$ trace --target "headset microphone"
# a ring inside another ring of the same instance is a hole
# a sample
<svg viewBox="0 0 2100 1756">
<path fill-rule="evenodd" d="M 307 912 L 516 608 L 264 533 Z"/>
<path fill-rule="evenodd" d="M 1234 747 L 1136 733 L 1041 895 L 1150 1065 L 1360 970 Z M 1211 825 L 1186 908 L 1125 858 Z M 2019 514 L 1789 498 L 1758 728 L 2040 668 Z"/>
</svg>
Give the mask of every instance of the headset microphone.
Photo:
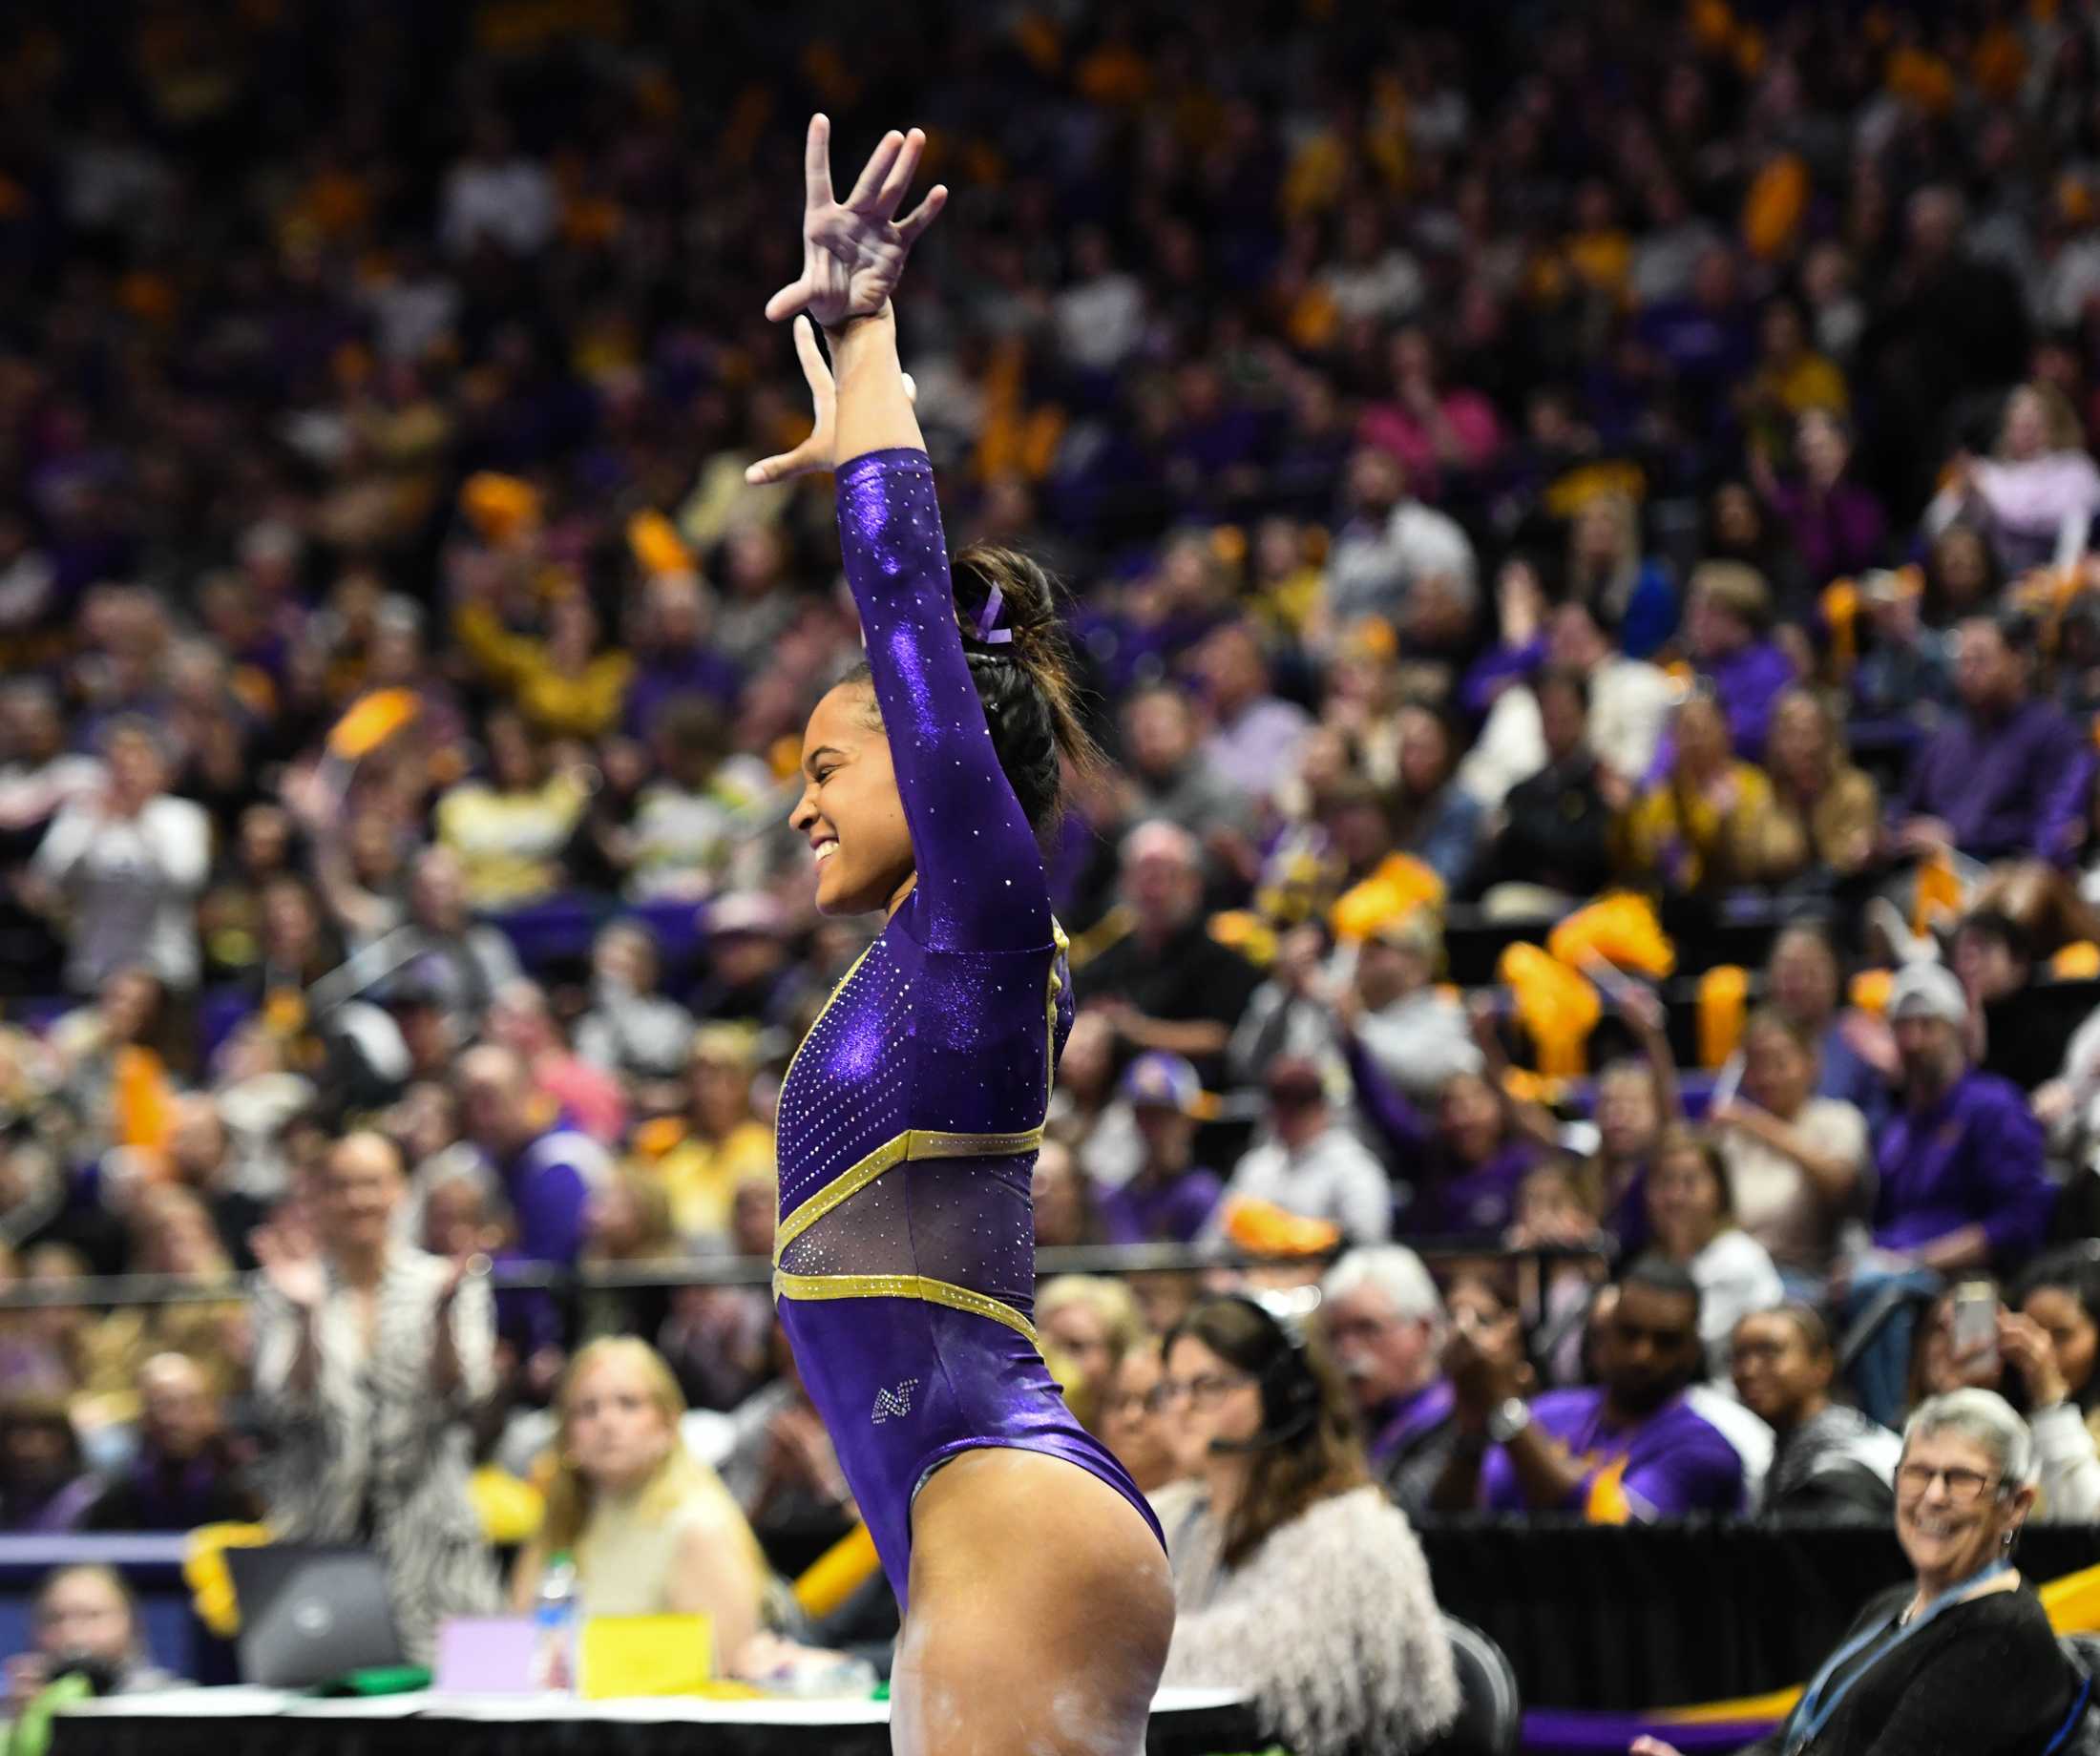
<svg viewBox="0 0 2100 1756">
<path fill-rule="evenodd" d="M 1314 1289 L 1310 1300 L 1287 1305 L 1281 1297 L 1263 1298 L 1242 1293 L 1220 1295 L 1244 1305 L 1258 1314 L 1276 1338 L 1278 1348 L 1270 1363 L 1258 1373 L 1264 1417 L 1259 1432 L 1245 1440 L 1211 1438 L 1208 1448 L 1211 1453 L 1228 1455 L 1257 1453 L 1295 1442 L 1312 1429 L 1319 1414 L 1320 1387 L 1310 1361 L 1301 1317 L 1319 1302 Z"/>
</svg>

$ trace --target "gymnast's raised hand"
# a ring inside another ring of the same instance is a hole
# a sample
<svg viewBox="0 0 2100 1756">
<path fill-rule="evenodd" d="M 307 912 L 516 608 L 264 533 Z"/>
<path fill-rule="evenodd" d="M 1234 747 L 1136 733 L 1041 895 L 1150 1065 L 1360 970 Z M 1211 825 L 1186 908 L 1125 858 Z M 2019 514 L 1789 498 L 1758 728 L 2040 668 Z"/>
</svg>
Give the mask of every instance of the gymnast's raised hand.
<svg viewBox="0 0 2100 1756">
<path fill-rule="evenodd" d="M 773 295 L 765 307 L 767 319 L 778 323 L 804 312 L 826 328 L 881 311 L 898 284 L 910 251 L 945 206 L 948 190 L 936 184 L 902 221 L 894 218 L 917 172 L 927 139 L 921 129 L 885 134 L 843 203 L 835 199 L 830 173 L 830 119 L 820 113 L 810 119 L 806 145 L 803 273 Z"/>
</svg>

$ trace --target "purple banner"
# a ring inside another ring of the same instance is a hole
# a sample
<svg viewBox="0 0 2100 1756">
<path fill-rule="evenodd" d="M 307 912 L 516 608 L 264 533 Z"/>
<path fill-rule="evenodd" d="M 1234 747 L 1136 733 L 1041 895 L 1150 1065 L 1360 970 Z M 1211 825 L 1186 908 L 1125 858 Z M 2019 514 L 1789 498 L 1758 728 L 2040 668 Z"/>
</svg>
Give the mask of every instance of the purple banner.
<svg viewBox="0 0 2100 1756">
<path fill-rule="evenodd" d="M 1776 1721 L 1758 1721 L 1685 1725 L 1641 1714 L 1544 1709 L 1524 1713 L 1522 1748 L 1526 1756 L 1624 1756 L 1634 1738 L 1645 1734 L 1662 1739 L 1688 1756 L 1733 1751 L 1772 1732 Z"/>
</svg>

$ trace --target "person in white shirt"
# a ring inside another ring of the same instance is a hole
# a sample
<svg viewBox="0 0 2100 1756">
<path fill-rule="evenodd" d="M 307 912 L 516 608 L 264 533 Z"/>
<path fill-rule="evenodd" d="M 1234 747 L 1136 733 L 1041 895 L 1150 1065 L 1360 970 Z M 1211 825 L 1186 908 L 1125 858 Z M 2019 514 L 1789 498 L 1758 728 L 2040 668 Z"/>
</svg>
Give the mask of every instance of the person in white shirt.
<svg viewBox="0 0 2100 1756">
<path fill-rule="evenodd" d="M 1574 671 L 1586 679 L 1589 700 L 1586 722 L 1586 744 L 1608 774 L 1637 788 L 1650 768 L 1680 689 L 1659 666 L 1618 654 L 1587 605 L 1571 602 L 1553 611 L 1544 627 L 1546 669 Z M 1502 805 L 1511 788 L 1544 770 L 1549 760 L 1541 711 L 1532 686 L 1515 682 L 1499 694 L 1459 773 L 1461 785 L 1491 809 Z M 1522 595 L 1507 577 L 1498 584 L 1498 601 L 1504 606 L 1504 645 L 1522 647 L 1539 633 L 1536 621 L 1520 619 L 1512 629 L 1509 611 Z M 1528 569 L 1528 563 L 1513 562 L 1510 568 Z"/>
<path fill-rule="evenodd" d="M 1251 798 L 1266 801 L 1296 769 L 1300 742 L 1313 721 L 1304 708 L 1272 695 L 1266 655 L 1254 631 L 1245 623 L 1222 625 L 1205 640 L 1195 656 L 1212 727 L 1202 747 L 1209 767 Z"/>
<path fill-rule="evenodd" d="M 1860 1112 L 1848 1101 L 1815 1096 L 1818 1074 L 1816 1044 L 1806 1031 L 1774 1010 L 1763 1009 L 1752 1016 L 1744 1032 L 1742 1095 L 1724 1098 L 1708 1111 L 1731 1181 L 1737 1223 L 1768 1249 L 1782 1270 L 1803 1281 L 1797 1291 L 1813 1291 L 1831 1269 L 1845 1219 L 1864 1216 L 1862 1194 L 1869 1152 L 1868 1128 Z"/>
<path fill-rule="evenodd" d="M 1376 1157 L 1334 1116 L 1320 1067 L 1309 1058 L 1285 1056 L 1270 1065 L 1265 1084 L 1269 1111 L 1262 1139 L 1239 1160 L 1210 1227 L 1214 1233 L 1226 1224 L 1237 1201 L 1263 1202 L 1305 1218 L 1335 1224 L 1350 1244 L 1383 1243 L 1392 1228 L 1392 1188 Z"/>
<path fill-rule="evenodd" d="M 1060 358 L 1082 371 L 1106 374 L 1115 371 L 1143 341 L 1146 317 L 1145 293 L 1139 279 L 1117 269 L 1108 235 L 1099 226 L 1086 226 L 1074 234 L 1071 283 L 1055 297 L 1054 309 Z"/>
<path fill-rule="evenodd" d="M 1404 467 L 1390 451 L 1366 446 L 1352 455 L 1348 490 L 1355 511 L 1337 535 L 1328 560 L 1326 611 L 1331 625 L 1340 631 L 1363 617 L 1377 615 L 1396 626 L 1402 619 L 1409 593 L 1418 581 L 1433 575 L 1447 578 L 1465 595 L 1477 589 L 1477 565 L 1471 542 L 1455 520 L 1408 495 Z"/>
<path fill-rule="evenodd" d="M 171 992 L 194 989 L 200 973 L 194 904 L 208 873 L 211 842 L 208 817 L 197 804 L 166 794 L 168 764 L 155 727 L 144 720 L 125 719 L 114 722 L 104 740 L 109 781 L 98 793 L 67 804 L 40 843 L 29 872 L 31 897 L 41 906 L 68 915 L 66 982 L 76 993 L 94 993 L 118 970 L 137 966 L 151 971 Z"/>
<path fill-rule="evenodd" d="M 1647 1206 L 1656 1252 L 1685 1267 L 1700 1289 L 1699 1330 L 1712 1382 L 1725 1385 L 1731 1380 L 1732 1333 L 1741 1317 L 1783 1304 L 1784 1288 L 1769 1252 L 1736 1223 L 1727 1168 L 1711 1140 L 1689 1127 L 1673 1126 L 1664 1130 L 1647 1180 Z"/>
<path fill-rule="evenodd" d="M 493 243 L 514 257 L 535 255 L 552 237 L 559 215 L 553 180 L 545 168 L 516 152 L 502 119 L 490 115 L 476 125 L 472 153 L 449 172 L 443 194 L 439 234 L 448 252 L 465 258 L 485 243 Z"/>
</svg>

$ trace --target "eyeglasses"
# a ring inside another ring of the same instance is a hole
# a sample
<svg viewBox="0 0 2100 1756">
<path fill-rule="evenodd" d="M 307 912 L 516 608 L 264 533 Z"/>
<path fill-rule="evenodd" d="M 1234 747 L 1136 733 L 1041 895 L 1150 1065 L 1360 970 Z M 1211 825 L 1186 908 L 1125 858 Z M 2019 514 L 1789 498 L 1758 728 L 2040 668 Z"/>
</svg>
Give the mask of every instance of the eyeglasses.
<svg viewBox="0 0 2100 1756">
<path fill-rule="evenodd" d="M 1250 1373 L 1207 1374 L 1186 1380 L 1163 1379 L 1149 1393 L 1146 1405 L 1154 1411 L 1164 1411 L 1186 1399 L 1199 1409 L 1215 1409 L 1232 1390 L 1254 1381 Z"/>
<path fill-rule="evenodd" d="M 1937 1470 L 1921 1464 L 1907 1463 L 1899 1467 L 1895 1476 L 1899 1492 L 1905 1496 L 1916 1497 L 1927 1494 L 1935 1478 L 1943 1481 L 1947 1500 L 1958 1505 L 1973 1504 L 1982 1498 L 1985 1491 L 2001 1481 L 2001 1477 L 1966 1468 L 1958 1467 Z"/>
</svg>

